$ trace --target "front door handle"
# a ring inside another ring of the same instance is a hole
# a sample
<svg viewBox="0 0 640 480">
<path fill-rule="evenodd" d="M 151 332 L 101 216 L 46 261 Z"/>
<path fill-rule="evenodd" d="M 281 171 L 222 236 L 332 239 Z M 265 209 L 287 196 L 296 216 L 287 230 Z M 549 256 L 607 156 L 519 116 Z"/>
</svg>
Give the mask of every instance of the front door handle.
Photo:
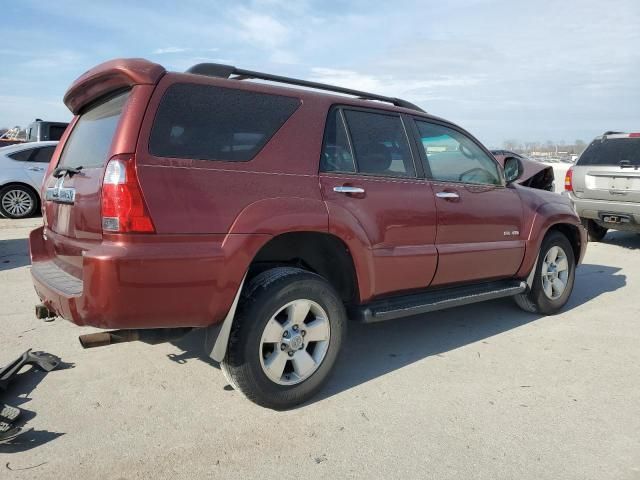
<svg viewBox="0 0 640 480">
<path fill-rule="evenodd" d="M 346 194 L 362 194 L 366 192 L 363 188 L 350 186 L 337 186 L 333 188 L 334 192 Z"/>
<path fill-rule="evenodd" d="M 453 192 L 437 192 L 436 195 L 439 198 L 447 199 L 448 200 L 452 200 L 459 199 L 459 195 L 457 193 Z"/>
<path fill-rule="evenodd" d="M 44 171 L 44 167 L 29 167 L 28 170 L 33 171 Z"/>
</svg>

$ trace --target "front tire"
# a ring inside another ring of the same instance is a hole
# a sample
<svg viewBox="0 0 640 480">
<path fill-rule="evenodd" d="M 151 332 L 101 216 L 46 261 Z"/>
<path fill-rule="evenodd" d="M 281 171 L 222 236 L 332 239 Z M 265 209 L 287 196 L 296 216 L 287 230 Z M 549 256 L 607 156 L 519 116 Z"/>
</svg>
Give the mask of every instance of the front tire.
<svg viewBox="0 0 640 480">
<path fill-rule="evenodd" d="M 525 311 L 547 315 L 555 314 L 565 305 L 571 295 L 575 278 L 575 259 L 572 246 L 566 236 L 557 231 L 551 231 L 543 240 L 532 285 L 529 291 L 514 297 L 517 304 Z"/>
<path fill-rule="evenodd" d="M 233 325 L 226 356 L 222 363 L 222 367 L 232 386 L 242 392 L 248 399 L 261 406 L 279 410 L 291 408 L 310 399 L 325 383 L 335 363 L 346 333 L 346 313 L 341 299 L 328 282 L 318 275 L 298 268 L 282 267 L 264 271 L 252 279 L 243 292 Z"/>
<path fill-rule="evenodd" d="M 35 212 L 38 205 L 38 198 L 34 191 L 28 187 L 21 185 L 8 185 L 0 190 L 0 213 L 7 218 L 17 219 L 30 217 Z"/>
</svg>

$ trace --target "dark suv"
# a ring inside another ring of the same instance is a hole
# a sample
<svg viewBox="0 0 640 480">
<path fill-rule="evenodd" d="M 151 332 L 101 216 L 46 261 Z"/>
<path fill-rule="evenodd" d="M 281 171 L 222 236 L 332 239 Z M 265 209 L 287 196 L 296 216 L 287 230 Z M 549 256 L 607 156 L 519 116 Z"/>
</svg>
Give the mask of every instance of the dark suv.
<svg viewBox="0 0 640 480">
<path fill-rule="evenodd" d="M 288 408 L 311 397 L 326 379 L 345 340 L 347 319 L 377 322 L 510 295 L 527 311 L 551 314 L 562 308 L 572 291 L 575 269 L 585 252 L 586 235 L 567 198 L 515 184 L 523 169 L 517 158 L 506 159 L 504 170 L 478 141 L 461 128 L 399 99 L 213 64 L 199 64 L 185 73 L 174 73 L 146 60 L 112 60 L 81 75 L 63 99 L 75 116 L 57 148 L 43 186 L 43 225 L 30 235 L 33 282 L 43 303 L 35 308 L 38 317 L 61 316 L 77 324 L 119 330 L 81 336 L 85 347 L 134 340 L 162 342 L 199 327 L 211 358 L 219 361 L 231 384 L 256 403 L 273 408 Z M 252 78 L 313 88 L 295 89 L 248 81 Z"/>
</svg>

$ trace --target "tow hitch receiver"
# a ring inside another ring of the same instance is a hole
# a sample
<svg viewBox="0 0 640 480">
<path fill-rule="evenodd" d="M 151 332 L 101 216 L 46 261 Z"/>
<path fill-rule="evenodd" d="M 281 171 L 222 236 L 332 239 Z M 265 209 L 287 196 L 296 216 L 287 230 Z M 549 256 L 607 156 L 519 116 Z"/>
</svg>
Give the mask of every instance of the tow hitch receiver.
<svg viewBox="0 0 640 480">
<path fill-rule="evenodd" d="M 152 345 L 167 342 L 181 337 L 187 334 L 193 328 L 160 328 L 158 329 L 126 329 L 92 333 L 79 336 L 79 340 L 83 348 L 93 348 L 112 344 L 136 341 L 141 341 Z"/>
<path fill-rule="evenodd" d="M 37 319 L 45 319 L 43 320 L 52 319 L 58 316 L 57 315 L 54 311 L 53 311 L 49 309 L 43 304 L 39 304 L 35 306 L 35 314 Z"/>
</svg>

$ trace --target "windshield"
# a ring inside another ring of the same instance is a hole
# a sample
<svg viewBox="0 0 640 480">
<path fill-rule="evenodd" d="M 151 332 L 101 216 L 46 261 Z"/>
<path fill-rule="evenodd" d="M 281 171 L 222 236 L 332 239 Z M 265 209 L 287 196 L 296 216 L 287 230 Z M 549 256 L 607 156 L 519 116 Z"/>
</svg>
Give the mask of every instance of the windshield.
<svg viewBox="0 0 640 480">
<path fill-rule="evenodd" d="M 599 139 L 593 141 L 580 157 L 576 165 L 619 165 L 621 161 L 628 161 L 630 165 L 640 166 L 640 138 L 616 138 L 612 139 L 607 139 L 603 141 Z"/>
<path fill-rule="evenodd" d="M 65 146 L 58 166 L 87 168 L 104 166 L 123 107 L 129 95 L 129 90 L 109 99 L 82 114 L 76 124 Z"/>
</svg>

